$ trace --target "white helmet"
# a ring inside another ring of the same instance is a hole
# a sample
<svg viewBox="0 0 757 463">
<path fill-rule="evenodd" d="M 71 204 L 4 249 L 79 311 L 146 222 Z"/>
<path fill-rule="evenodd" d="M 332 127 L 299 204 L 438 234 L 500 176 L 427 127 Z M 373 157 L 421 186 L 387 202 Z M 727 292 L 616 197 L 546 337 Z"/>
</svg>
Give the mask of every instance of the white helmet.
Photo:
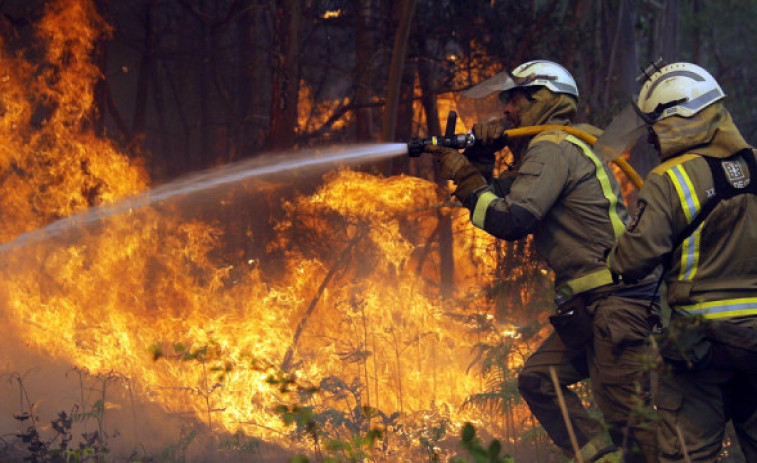
<svg viewBox="0 0 757 463">
<path fill-rule="evenodd" d="M 502 72 L 478 84 L 463 92 L 462 95 L 469 98 L 484 98 L 493 93 L 507 91 L 518 87 L 543 86 L 555 93 L 564 93 L 569 94 L 577 98 L 579 95 L 576 83 L 571 74 L 562 66 L 554 62 L 545 60 L 534 60 L 520 65 L 511 72 L 507 71 Z"/>
<path fill-rule="evenodd" d="M 726 97 L 716 80 L 705 69 L 690 63 L 680 62 L 667 65 L 663 67 L 649 77 L 642 87 L 637 101 L 637 105 L 642 117 L 646 123 L 651 124 L 659 120 L 672 116 L 691 117 L 709 105 Z"/>
</svg>

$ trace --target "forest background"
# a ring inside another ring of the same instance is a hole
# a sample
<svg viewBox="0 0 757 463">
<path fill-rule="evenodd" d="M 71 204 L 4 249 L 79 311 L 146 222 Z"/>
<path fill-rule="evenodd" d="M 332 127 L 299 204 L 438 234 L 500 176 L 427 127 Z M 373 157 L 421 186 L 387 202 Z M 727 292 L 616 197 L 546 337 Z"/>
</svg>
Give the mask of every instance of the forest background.
<svg viewBox="0 0 757 463">
<path fill-rule="evenodd" d="M 548 59 L 564 64 L 576 78 L 581 94 L 578 121 L 603 127 L 638 91 L 639 70 L 662 55 L 667 62 L 694 61 L 712 72 L 727 94 L 726 105 L 748 142 L 757 138 L 757 94 L 751 85 L 757 65 L 753 59 L 757 4 L 754 0 L 704 1 L 582 0 L 482 1 L 364 0 L 342 1 L 292 0 L 95 0 L 88 4 L 96 9 L 95 36 L 87 56 L 98 72 L 93 84 L 93 103 L 75 127 L 112 143 L 128 159 L 145 168 L 151 185 L 160 185 L 188 174 L 282 152 L 316 152 L 321 146 L 388 143 L 442 133 L 446 111 L 457 106 L 458 92 L 496 73 L 532 59 Z M 538 340 L 549 305 L 548 274 L 533 256 L 528 242 L 491 244 L 491 272 L 479 283 L 496 321 L 518 324 L 522 341 L 514 344 L 511 337 L 489 337 L 478 343 L 470 365 L 480 372 L 481 389 L 467 398 L 462 406 L 486 409 L 482 427 L 506 444 L 504 449 L 516 456 L 555 458 L 531 417 L 511 411 L 519 399 L 513 387 L 513 348 L 523 358 Z M 433 286 L 440 296 L 462 306 L 453 316 L 482 332 L 493 329 L 491 319 L 466 309 L 455 289 L 460 280 L 455 218 L 439 212 L 433 231 L 424 236 L 436 256 Z M 4 0 L 0 2 L 0 32 L 5 56 L 22 56 L 32 63 L 45 63 L 45 47 L 36 28 L 54 2 L 39 0 Z M 257 240 L 247 244 L 246 255 L 271 257 L 285 252 L 266 245 L 275 228 L 258 225 L 283 212 L 282 199 L 315 192 L 316 186 L 305 181 L 291 186 L 291 191 L 267 195 L 268 206 L 259 211 L 238 214 L 234 227 L 253 231 Z M 436 184 L 441 199 L 447 185 L 439 180 L 430 159 L 395 157 L 364 169 L 386 179 L 407 174 Z M 306 424 L 318 422 L 355 452 L 364 445 L 345 438 L 345 434 L 365 437 L 374 419 L 364 417 L 346 433 L 349 423 L 325 419 L 324 409 L 310 422 L 288 408 L 281 413 L 300 426 L 301 439 L 317 436 Z M 376 376 L 368 373 L 366 340 L 349 360 L 364 367 L 364 382 L 320 383 L 334 395 L 352 393 L 357 404 Z M 439 426 L 404 435 L 431 461 L 449 453 L 437 447 L 447 435 L 447 429 Z M 643 175 L 657 163 L 654 154 L 642 148 L 631 155 L 631 164 Z M 341 250 L 321 287 L 349 279 Z M 320 256 L 335 252 L 327 248 L 328 230 L 315 245 L 291 240 L 304 254 Z M 31 128 L 44 128 L 55 110 L 43 102 L 30 119 Z M 94 188 L 74 210 L 101 205 L 102 194 Z M 30 223 L 39 227 L 68 214 L 49 210 Z M 34 227 L 26 225 L 3 231 L 5 242 Z M 292 347 L 278 364 L 291 370 Z M 205 359 L 200 349 L 191 352 L 190 360 Z M 358 312 L 362 302 L 352 300 L 350 310 Z M 221 245 L 222 254 L 233 255 L 229 245 Z M 387 414 L 384 425 L 398 418 Z M 321 456 L 316 438 L 314 456 Z"/>
</svg>

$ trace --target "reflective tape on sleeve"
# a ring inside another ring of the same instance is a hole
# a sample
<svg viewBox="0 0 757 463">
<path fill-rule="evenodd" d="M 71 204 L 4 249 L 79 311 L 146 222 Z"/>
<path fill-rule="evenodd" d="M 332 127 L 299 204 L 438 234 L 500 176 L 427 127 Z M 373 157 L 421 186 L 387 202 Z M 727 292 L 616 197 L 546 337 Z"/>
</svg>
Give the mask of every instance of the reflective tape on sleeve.
<svg viewBox="0 0 757 463">
<path fill-rule="evenodd" d="M 483 230 L 487 211 L 489 204 L 494 200 L 498 198 L 493 192 L 487 191 L 480 195 L 476 203 L 471 219 L 473 225 Z"/>
<path fill-rule="evenodd" d="M 613 283 L 611 272 L 607 269 L 602 269 L 595 272 L 569 281 L 556 290 L 556 293 L 561 296 L 566 300 L 568 300 L 576 295 L 593 289 Z"/>
</svg>

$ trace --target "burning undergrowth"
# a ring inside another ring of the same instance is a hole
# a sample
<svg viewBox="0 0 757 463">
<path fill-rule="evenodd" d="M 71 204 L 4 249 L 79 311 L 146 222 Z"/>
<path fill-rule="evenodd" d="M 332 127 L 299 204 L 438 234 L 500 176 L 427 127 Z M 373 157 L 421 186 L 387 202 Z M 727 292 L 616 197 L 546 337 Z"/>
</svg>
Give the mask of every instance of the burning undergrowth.
<svg viewBox="0 0 757 463">
<path fill-rule="evenodd" d="M 156 436 L 155 427 L 199 425 L 209 435 L 242 436 L 292 446 L 292 430 L 280 419 L 303 403 L 324 435 L 340 439 L 378 429 L 376 449 L 387 458 L 427 447 L 474 416 L 460 408 L 470 394 L 481 391 L 480 380 L 468 374 L 468 352 L 488 336 L 467 310 L 480 297 L 474 290 L 495 265 L 485 254 L 491 239 L 470 229 L 462 212 L 455 224 L 457 298 L 453 304 L 440 299 L 438 244 L 433 237 L 439 224 L 436 207 L 443 199 L 436 185 L 408 175 L 388 178 L 345 169 L 334 170 L 311 188 L 302 186 L 303 173 L 281 176 L 252 175 L 208 191 L 187 180 L 162 199 L 148 190 L 149 180 L 143 167 L 91 132 L 92 89 L 98 73 L 86 62 L 96 35 L 106 29 L 88 0 L 52 2 L 39 29 L 39 46 L 47 52 L 42 64 L 33 65 L 22 56 L 2 52 L 0 140 L 0 200 L 2 251 L 0 286 L 0 316 L 8 334 L 0 343 L 0 364 L 20 402 L 5 404 L 6 416 L 28 413 L 34 426 L 77 403 L 73 416 L 94 418 L 100 441 L 115 429 L 131 429 L 129 446 Z M 164 424 L 145 424 L 148 415 L 136 415 L 145 405 L 160 411 Z M 298 384 L 299 397 L 287 387 Z M 488 319 L 485 312 L 471 314 Z"/>
</svg>

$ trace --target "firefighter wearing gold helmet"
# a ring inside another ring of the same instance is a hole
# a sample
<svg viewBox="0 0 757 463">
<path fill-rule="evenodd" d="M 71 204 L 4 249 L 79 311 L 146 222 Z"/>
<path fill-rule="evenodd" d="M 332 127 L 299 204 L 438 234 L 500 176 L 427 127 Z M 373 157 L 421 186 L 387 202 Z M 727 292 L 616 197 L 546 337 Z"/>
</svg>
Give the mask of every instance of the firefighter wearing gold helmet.
<svg viewBox="0 0 757 463">
<path fill-rule="evenodd" d="M 723 104 L 725 93 L 709 72 L 692 63 L 675 63 L 660 68 L 648 77 L 639 94 L 637 107 L 638 123 L 649 128 L 649 141 L 657 148 L 662 163 L 649 174 L 639 194 L 637 218 L 608 254 L 608 267 L 625 281 L 634 281 L 646 275 L 659 264 L 663 264 L 668 303 L 672 310 L 670 325 L 659 341 L 665 368 L 660 377 L 656 404 L 662 419 L 658 436 L 661 462 L 714 462 L 720 453 L 727 421 L 731 419 L 747 462 L 757 461 L 757 261 L 753 253 L 757 246 L 757 182 L 751 177 L 757 174 L 757 163 L 754 150 L 742 137 Z"/>
<path fill-rule="evenodd" d="M 472 224 L 501 239 L 516 240 L 532 233 L 536 249 L 554 272 L 557 308 L 551 319 L 554 331 L 526 362 L 519 376 L 519 389 L 530 408 L 556 445 L 569 455 L 580 454 L 584 462 L 615 461 L 639 462 L 654 461 L 656 454 L 655 434 L 651 423 L 643 423 L 637 412 L 639 403 L 650 403 L 650 383 L 641 363 L 648 349 L 643 343 L 659 319 L 658 304 L 654 303 L 655 276 L 622 287 L 614 283 L 604 260 L 604 253 L 625 229 L 628 217 L 618 184 L 609 166 L 585 143 L 567 132 L 575 119 L 579 93 L 574 79 L 562 65 L 546 60 L 531 61 L 493 77 L 464 92 L 467 98 L 485 98 L 493 94 L 499 98 L 504 121 L 477 123 L 472 127 L 477 143 L 462 153 L 454 149 L 430 145 L 425 150 L 435 155 L 445 176 L 456 184 L 455 196 L 469 209 Z M 570 385 L 591 377 L 593 392 L 606 424 L 589 415 Z M 566 128 L 540 132 L 518 148 L 508 141 L 504 128 L 538 125 L 555 125 Z M 514 168 L 494 179 L 493 172 L 495 153 L 507 143 L 517 153 Z M 577 443 L 571 442 L 558 400 L 560 392 L 564 397 Z M 550 372 L 555 370 L 560 391 L 555 390 Z"/>
</svg>

